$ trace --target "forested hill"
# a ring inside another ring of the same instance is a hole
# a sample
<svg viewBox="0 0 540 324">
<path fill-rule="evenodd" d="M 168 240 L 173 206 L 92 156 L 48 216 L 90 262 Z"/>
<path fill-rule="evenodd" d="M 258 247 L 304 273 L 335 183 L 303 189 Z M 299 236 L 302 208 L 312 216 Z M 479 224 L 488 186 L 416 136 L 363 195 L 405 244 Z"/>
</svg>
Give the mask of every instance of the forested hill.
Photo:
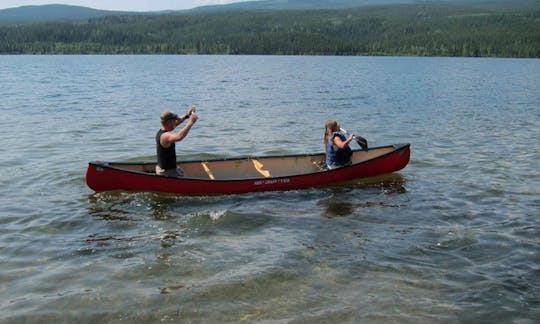
<svg viewBox="0 0 540 324">
<path fill-rule="evenodd" d="M 101 10 L 94 9 L 78 6 L 62 5 L 50 4 L 52 5 L 30 6 L 25 6 L 0 10 L 0 24 L 32 22 L 62 20 L 78 20 L 94 18 L 122 14 L 131 14 L 128 12 L 121 12 Z"/>
<path fill-rule="evenodd" d="M 164 14 L 146 14 L 111 16 L 73 21 L 64 21 L 0 25 L 0 54 L 93 54 L 258 54 L 317 55 L 406 55 L 451 56 L 534 57 L 540 57 L 540 7 L 533 10 L 504 9 L 490 10 L 485 8 L 437 3 L 402 4 L 341 9 L 307 10 L 232 10 L 204 12 L 188 12 Z"/>
<path fill-rule="evenodd" d="M 238 2 L 222 5 L 211 5 L 198 7 L 191 10 L 193 12 L 225 11 L 232 10 L 285 10 L 300 9 L 304 10 L 315 9 L 341 9 L 367 6 L 380 5 L 411 4 L 425 1 L 422 0 L 261 0 L 257 1 Z M 461 0 L 432 0 L 433 2 L 440 1 L 463 1 Z M 483 0 L 471 0 L 474 1 L 485 1 Z M 521 2 L 525 0 L 517 0 Z M 504 1 L 502 0 L 494 0 L 497 1 Z"/>
<path fill-rule="evenodd" d="M 220 12 L 239 10 L 286 10 L 299 9 L 303 10 L 320 9 L 340 9 L 373 6 L 404 4 L 444 4 L 458 6 L 464 6 L 478 9 L 494 11 L 499 10 L 512 10 L 517 11 L 540 10 L 540 1 L 536 0 L 260 0 L 254 1 L 237 2 L 223 5 L 214 5 L 202 6 L 187 10 L 138 13 L 133 12 L 100 10 L 78 6 L 52 4 L 37 6 L 24 6 L 0 10 L 0 24 L 19 23 L 60 20 L 75 20 L 95 18 L 115 15 L 158 14 L 174 14 Z"/>
<path fill-rule="evenodd" d="M 200 13 L 232 11 L 233 10 L 279 10 L 302 9 L 306 10 L 313 9 L 340 9 L 373 5 L 379 5 L 415 3 L 423 0 L 260 0 L 256 1 L 237 2 L 223 5 L 208 5 L 186 10 L 168 10 L 153 12 L 143 12 L 113 11 L 101 10 L 78 6 L 54 4 L 42 5 L 31 5 L 5 9 L 0 9 L 0 24 L 41 22 L 59 20 L 77 20 L 95 18 L 107 16 L 132 15 L 145 14 L 147 15 Z M 463 1 L 461 0 L 441 0 L 444 1 Z M 504 0 L 490 0 L 493 1 L 506 1 Z M 474 1 L 485 1 L 483 0 L 471 0 Z M 530 1 L 528 0 L 517 0 L 520 1 Z"/>
<path fill-rule="evenodd" d="M 487 10 L 538 10 L 540 6 L 539 0 L 261 0 L 257 1 L 238 2 L 224 5 L 204 6 L 192 9 L 193 12 L 236 10 L 272 10 L 309 9 L 336 9 L 353 8 L 367 6 L 374 6 L 404 4 L 439 4 L 464 6 Z"/>
</svg>

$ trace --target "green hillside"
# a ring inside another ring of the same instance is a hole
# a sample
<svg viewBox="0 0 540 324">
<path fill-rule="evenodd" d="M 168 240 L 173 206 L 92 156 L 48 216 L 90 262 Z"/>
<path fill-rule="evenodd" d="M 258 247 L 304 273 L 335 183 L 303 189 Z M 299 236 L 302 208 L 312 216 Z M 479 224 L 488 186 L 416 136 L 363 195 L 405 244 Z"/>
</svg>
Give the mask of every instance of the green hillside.
<svg viewBox="0 0 540 324">
<path fill-rule="evenodd" d="M 479 8 L 437 4 L 373 6 L 335 10 L 247 10 L 159 15 L 138 15 L 114 16 L 70 22 L 51 22 L 0 26 L 0 53 L 75 54 L 106 53 L 117 54 L 267 54 L 308 55 L 401 55 L 519 57 L 540 57 L 540 11 L 492 11 Z"/>
<path fill-rule="evenodd" d="M 61 5 L 56 5 L 31 6 L 26 6 L 15 8 L 0 10 L 0 24 L 47 21 L 60 20 L 80 20 L 94 18 L 118 14 L 120 12 L 100 10 L 77 6 Z M 126 11 L 122 14 L 128 14 Z"/>
<path fill-rule="evenodd" d="M 287 10 L 300 9 L 304 10 L 315 9 L 339 9 L 378 5 L 384 5 L 407 4 L 418 3 L 418 0 L 264 0 L 260 1 L 254 1 L 240 2 L 223 5 L 204 6 L 196 8 L 190 11 L 197 12 L 223 11 L 236 10 Z"/>
<path fill-rule="evenodd" d="M 456 5 L 488 10 L 540 10 L 540 3 L 538 0 L 264 0 L 260 1 L 252 1 L 233 3 L 225 5 L 204 6 L 193 9 L 194 12 L 236 10 L 266 10 L 315 9 L 339 9 L 370 6 L 375 6 L 405 4 L 433 4 Z"/>
</svg>

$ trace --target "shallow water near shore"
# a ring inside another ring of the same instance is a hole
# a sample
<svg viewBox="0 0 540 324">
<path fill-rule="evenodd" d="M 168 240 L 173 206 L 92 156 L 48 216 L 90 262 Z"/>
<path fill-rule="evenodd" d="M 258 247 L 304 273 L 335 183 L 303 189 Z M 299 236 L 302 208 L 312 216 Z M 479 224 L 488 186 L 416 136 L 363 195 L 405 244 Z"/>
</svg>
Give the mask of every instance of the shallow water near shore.
<svg viewBox="0 0 540 324">
<path fill-rule="evenodd" d="M 1 56 L 0 63 L 2 170 L 0 177 L 0 322 L 257 322 L 266 321 L 289 322 L 536 322 L 540 316 L 540 248 L 538 211 L 540 206 L 540 60 L 461 58 L 232 56 Z M 322 152 L 323 125 L 327 118 L 337 118 L 345 128 L 366 137 L 372 146 L 409 142 L 412 150 L 410 164 L 400 172 L 337 186 L 285 192 L 272 192 L 213 197 L 180 197 L 166 194 L 117 192 L 93 193 L 83 182 L 87 161 L 154 161 L 154 138 L 161 110 L 171 109 L 183 114 L 190 104 L 197 104 L 200 118 L 187 138 L 176 146 L 179 158 L 188 159 Z"/>
</svg>

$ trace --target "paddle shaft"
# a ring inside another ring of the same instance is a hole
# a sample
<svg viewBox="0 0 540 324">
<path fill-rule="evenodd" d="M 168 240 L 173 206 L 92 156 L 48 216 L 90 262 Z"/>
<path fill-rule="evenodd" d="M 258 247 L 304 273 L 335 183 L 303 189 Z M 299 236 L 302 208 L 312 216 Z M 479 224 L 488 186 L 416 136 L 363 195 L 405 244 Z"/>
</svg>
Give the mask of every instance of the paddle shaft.
<svg viewBox="0 0 540 324">
<path fill-rule="evenodd" d="M 366 139 L 360 136 L 353 134 L 353 138 L 362 149 L 367 151 L 368 149 L 368 143 Z M 341 131 L 347 134 L 351 134 L 348 131 L 342 128 L 340 128 Z"/>
</svg>

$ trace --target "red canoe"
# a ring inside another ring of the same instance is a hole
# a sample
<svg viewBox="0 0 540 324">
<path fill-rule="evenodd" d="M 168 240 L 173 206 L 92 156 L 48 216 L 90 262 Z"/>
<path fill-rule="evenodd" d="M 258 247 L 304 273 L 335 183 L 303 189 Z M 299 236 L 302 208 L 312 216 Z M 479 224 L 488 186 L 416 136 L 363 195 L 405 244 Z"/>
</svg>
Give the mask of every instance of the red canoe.
<svg viewBox="0 0 540 324">
<path fill-rule="evenodd" d="M 109 162 L 89 162 L 85 176 L 87 185 L 96 192 L 115 190 L 164 192 L 190 196 L 233 194 L 262 191 L 291 190 L 332 184 L 389 173 L 400 170 L 408 164 L 410 157 L 410 144 L 401 144 L 372 148 L 367 151 L 357 150 L 353 151 L 351 165 L 332 170 L 323 169 L 325 157 L 323 153 L 296 155 L 231 158 L 217 160 L 195 161 L 182 161 L 177 164 L 186 172 L 182 179 L 155 175 L 155 163 Z"/>
</svg>

